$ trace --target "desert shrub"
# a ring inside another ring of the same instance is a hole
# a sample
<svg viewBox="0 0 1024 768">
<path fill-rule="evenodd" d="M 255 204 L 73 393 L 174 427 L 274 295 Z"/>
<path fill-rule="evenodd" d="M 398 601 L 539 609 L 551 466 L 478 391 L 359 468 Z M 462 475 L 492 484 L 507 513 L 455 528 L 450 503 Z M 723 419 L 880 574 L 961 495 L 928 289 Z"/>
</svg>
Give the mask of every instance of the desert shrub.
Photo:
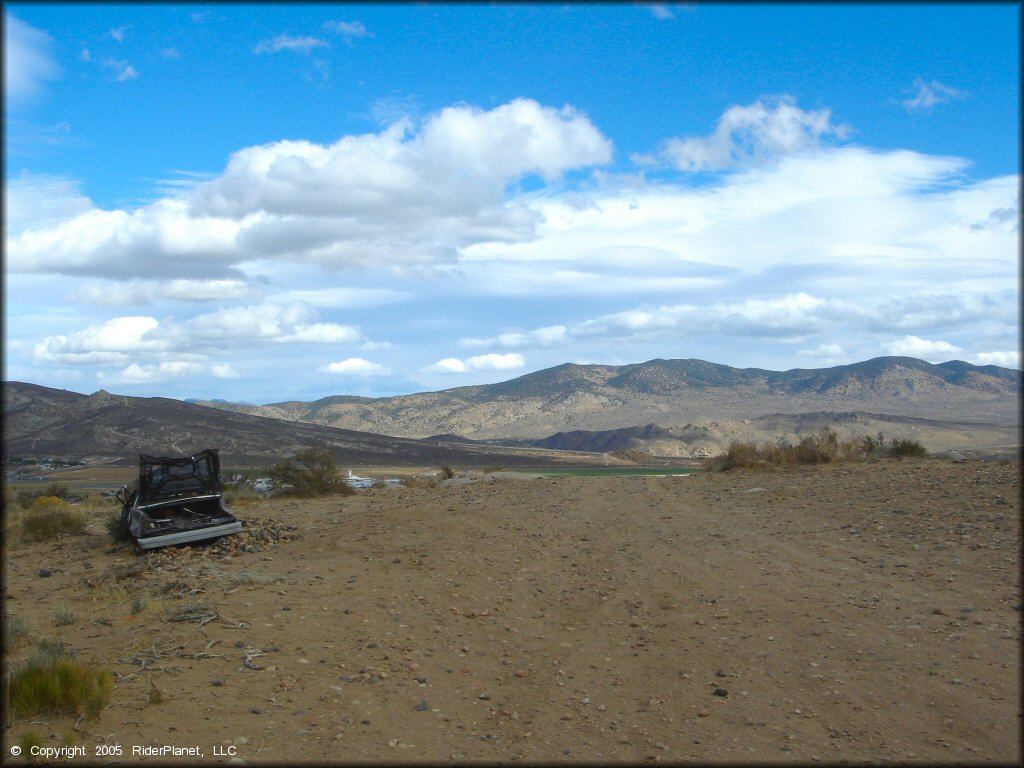
<svg viewBox="0 0 1024 768">
<path fill-rule="evenodd" d="M 300 452 L 294 458 L 267 468 L 266 473 L 283 493 L 287 495 L 308 497 L 336 493 L 349 495 L 355 492 L 340 476 L 334 457 L 327 448 L 309 448 Z"/>
<path fill-rule="evenodd" d="M 65 501 L 70 501 L 71 497 L 69 493 L 68 487 L 57 483 L 52 483 L 45 488 L 32 490 L 22 490 L 17 493 L 16 499 L 19 505 L 23 508 L 30 508 L 38 499 L 42 498 L 59 499 Z"/>
<path fill-rule="evenodd" d="M 724 471 L 739 467 L 752 467 L 758 462 L 758 449 L 754 443 L 737 441 L 733 440 L 725 453 L 707 460 L 705 464 L 707 468 Z"/>
<path fill-rule="evenodd" d="M 14 713 L 29 717 L 80 713 L 94 718 L 106 704 L 112 688 L 112 676 L 108 670 L 85 667 L 74 660 L 74 654 L 64 644 L 51 642 L 41 643 L 38 650 L 25 662 L 12 668 L 8 685 L 9 706 Z"/>
<path fill-rule="evenodd" d="M 893 438 L 890 443 L 889 454 L 895 457 L 923 457 L 927 455 L 927 451 L 923 445 L 911 439 L 907 439 Z"/>
<path fill-rule="evenodd" d="M 34 500 L 22 520 L 22 538 L 26 541 L 37 541 L 50 540 L 63 533 L 80 534 L 84 532 L 86 525 L 84 516 L 72 510 L 69 504 L 58 497 L 42 496 Z"/>
<path fill-rule="evenodd" d="M 804 437 L 796 447 L 795 453 L 797 462 L 807 464 L 831 463 L 837 460 L 840 454 L 840 449 L 837 436 L 833 430 L 826 429 L 815 435 Z"/>
<path fill-rule="evenodd" d="M 136 615 L 140 613 L 144 610 L 148 603 L 146 595 L 141 592 L 136 592 L 132 597 L 129 607 L 131 615 Z"/>
<path fill-rule="evenodd" d="M 862 445 L 862 449 L 865 455 L 870 455 L 877 452 L 883 447 L 885 442 L 883 433 L 879 432 L 876 437 L 868 436 L 864 436 L 860 438 Z"/>
<path fill-rule="evenodd" d="M 447 464 L 443 464 L 439 469 L 439 474 L 442 479 L 451 479 L 455 477 L 456 471 L 453 467 Z"/>
<path fill-rule="evenodd" d="M 57 483 L 52 483 L 44 489 L 42 495 L 56 497 L 67 501 L 71 500 L 68 487 Z"/>
<path fill-rule="evenodd" d="M 894 439 L 889 447 L 884 447 L 884 439 L 881 433 L 876 437 L 860 437 L 841 442 L 833 429 L 825 429 L 818 433 L 804 437 L 796 446 L 780 443 L 773 445 L 758 445 L 748 442 L 733 441 L 725 453 L 709 458 L 702 463 L 705 469 L 724 471 L 738 467 L 748 467 L 769 465 L 776 466 L 828 463 L 843 461 L 862 461 L 876 455 L 900 456 L 904 455 L 923 456 L 927 453 L 923 447 L 913 441 Z"/>
<path fill-rule="evenodd" d="M 18 738 L 18 743 L 21 748 L 22 752 L 30 762 L 34 761 L 32 749 L 34 747 L 38 749 L 44 747 L 44 740 L 41 734 L 37 731 L 33 729 L 25 732 Z"/>
<path fill-rule="evenodd" d="M 75 616 L 73 610 L 67 604 L 60 604 L 54 608 L 54 621 L 56 626 L 65 626 L 73 624 L 75 620 Z"/>
<path fill-rule="evenodd" d="M 117 511 L 109 514 L 104 520 L 104 525 L 109 536 L 116 542 L 120 543 L 129 542 L 132 538 L 129 527 L 129 520 L 122 517 L 121 511 Z"/>
<path fill-rule="evenodd" d="M 3 631 L 2 638 L 4 647 L 9 649 L 17 645 L 22 640 L 28 637 L 28 630 L 27 623 L 24 618 L 5 615 L 3 619 Z"/>
</svg>

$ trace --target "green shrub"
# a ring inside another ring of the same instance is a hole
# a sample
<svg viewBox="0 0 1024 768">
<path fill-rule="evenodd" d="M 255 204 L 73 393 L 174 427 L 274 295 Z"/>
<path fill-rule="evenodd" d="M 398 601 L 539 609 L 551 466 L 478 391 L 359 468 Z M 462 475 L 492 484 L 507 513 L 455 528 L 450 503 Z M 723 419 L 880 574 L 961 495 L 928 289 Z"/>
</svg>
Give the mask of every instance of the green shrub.
<svg viewBox="0 0 1024 768">
<path fill-rule="evenodd" d="M 112 513 L 105 518 L 104 523 L 106 529 L 111 538 L 116 542 L 122 543 L 131 541 L 132 537 L 129 528 L 129 520 L 123 518 L 120 511 Z"/>
<path fill-rule="evenodd" d="M 927 451 L 924 446 L 914 440 L 908 439 L 893 438 L 890 443 L 889 454 L 895 457 L 923 457 L 927 455 Z"/>
<path fill-rule="evenodd" d="M 68 503 L 57 497 L 43 496 L 34 500 L 22 520 L 22 538 L 26 541 L 39 541 L 50 540 L 63 533 L 80 534 L 84 532 L 86 525 L 84 516 L 74 511 Z"/>
<path fill-rule="evenodd" d="M 56 626 L 65 626 L 73 624 L 75 620 L 75 616 L 73 610 L 65 604 L 60 604 L 54 608 L 54 621 Z"/>
<path fill-rule="evenodd" d="M 8 687 L 9 706 L 14 713 L 28 717 L 80 713 L 90 717 L 97 716 L 108 700 L 113 684 L 112 676 L 108 670 L 88 668 L 75 661 L 72 653 L 63 644 L 43 643 L 35 654 L 22 664 L 15 666 L 11 672 Z"/>
<path fill-rule="evenodd" d="M 825 429 L 818 433 L 802 438 L 797 445 L 756 445 L 750 442 L 733 441 L 724 453 L 704 461 L 703 466 L 707 469 L 722 471 L 740 467 L 750 467 L 767 465 L 782 466 L 828 463 L 843 461 L 862 461 L 877 455 L 900 457 L 905 456 L 926 456 L 927 452 L 924 447 L 912 440 L 893 439 L 888 447 L 884 445 L 884 437 L 880 432 L 877 437 L 861 437 L 841 442 L 833 429 Z"/>
</svg>

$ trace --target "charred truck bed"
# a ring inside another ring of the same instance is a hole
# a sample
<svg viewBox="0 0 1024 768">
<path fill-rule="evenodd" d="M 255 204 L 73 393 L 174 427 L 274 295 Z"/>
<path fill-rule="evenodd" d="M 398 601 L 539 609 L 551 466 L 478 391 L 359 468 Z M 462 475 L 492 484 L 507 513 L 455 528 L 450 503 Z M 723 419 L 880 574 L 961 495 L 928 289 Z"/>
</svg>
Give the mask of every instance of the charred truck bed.
<svg viewBox="0 0 1024 768">
<path fill-rule="evenodd" d="M 129 531 L 139 549 L 144 550 L 170 545 L 200 541 L 240 532 L 243 524 L 228 511 L 225 504 L 219 478 L 219 457 L 217 449 L 207 449 L 188 457 L 163 457 L 140 454 L 139 477 L 136 487 L 130 491 L 126 485 L 118 496 L 123 505 L 121 518 L 128 522 Z"/>
</svg>

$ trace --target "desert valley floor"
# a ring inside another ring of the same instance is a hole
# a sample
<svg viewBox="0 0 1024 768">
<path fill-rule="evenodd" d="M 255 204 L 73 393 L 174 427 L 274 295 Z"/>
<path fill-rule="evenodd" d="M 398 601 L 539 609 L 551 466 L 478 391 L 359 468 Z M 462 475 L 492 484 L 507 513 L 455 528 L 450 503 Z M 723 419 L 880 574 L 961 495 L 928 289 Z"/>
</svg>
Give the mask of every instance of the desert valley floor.
<svg viewBox="0 0 1024 768">
<path fill-rule="evenodd" d="M 6 613 L 25 621 L 30 637 L 8 651 L 8 660 L 24 659 L 40 636 L 59 638 L 115 673 L 111 701 L 97 718 L 6 722 L 5 751 L 30 729 L 57 747 L 71 734 L 91 758 L 96 744 L 121 745 L 127 754 L 98 762 L 135 763 L 131 746 L 199 746 L 207 763 L 354 762 L 838 762 L 1017 762 L 1020 758 L 1020 464 L 906 459 L 779 470 L 748 470 L 677 477 L 507 479 L 493 476 L 439 487 L 392 487 L 315 500 L 272 500 L 233 509 L 241 519 L 295 526 L 294 536 L 263 547 L 254 537 L 226 556 L 223 546 L 189 546 L 136 558 L 127 548 L 111 548 L 101 518 L 91 521 L 87 534 L 48 543 L 11 545 L 5 556 Z M 75 623 L 55 627 L 56 606 L 71 606 Z"/>
</svg>

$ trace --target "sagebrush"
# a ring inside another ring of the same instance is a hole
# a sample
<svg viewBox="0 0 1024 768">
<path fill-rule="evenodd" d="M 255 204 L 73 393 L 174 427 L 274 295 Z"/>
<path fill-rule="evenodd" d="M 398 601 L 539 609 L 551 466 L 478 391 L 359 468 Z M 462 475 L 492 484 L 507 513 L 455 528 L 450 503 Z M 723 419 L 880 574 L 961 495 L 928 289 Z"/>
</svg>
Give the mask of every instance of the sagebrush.
<svg viewBox="0 0 1024 768">
<path fill-rule="evenodd" d="M 289 460 L 268 467 L 266 473 L 272 480 L 279 492 L 285 495 L 308 497 L 329 494 L 351 495 L 355 492 L 340 475 L 333 455 L 328 449 L 315 447 L 305 449 Z"/>
<path fill-rule="evenodd" d="M 888 456 L 899 458 L 906 456 L 927 456 L 927 450 L 919 443 L 910 439 L 894 438 L 887 447 L 882 433 L 876 437 L 857 437 L 841 442 L 834 430 L 824 429 L 818 433 L 802 438 L 795 446 L 787 443 L 757 444 L 751 442 L 733 441 L 724 453 L 706 460 L 703 465 L 707 469 L 725 471 L 735 468 L 746 468 L 758 466 L 785 466 L 808 465 L 846 461 L 858 461 Z"/>
</svg>

